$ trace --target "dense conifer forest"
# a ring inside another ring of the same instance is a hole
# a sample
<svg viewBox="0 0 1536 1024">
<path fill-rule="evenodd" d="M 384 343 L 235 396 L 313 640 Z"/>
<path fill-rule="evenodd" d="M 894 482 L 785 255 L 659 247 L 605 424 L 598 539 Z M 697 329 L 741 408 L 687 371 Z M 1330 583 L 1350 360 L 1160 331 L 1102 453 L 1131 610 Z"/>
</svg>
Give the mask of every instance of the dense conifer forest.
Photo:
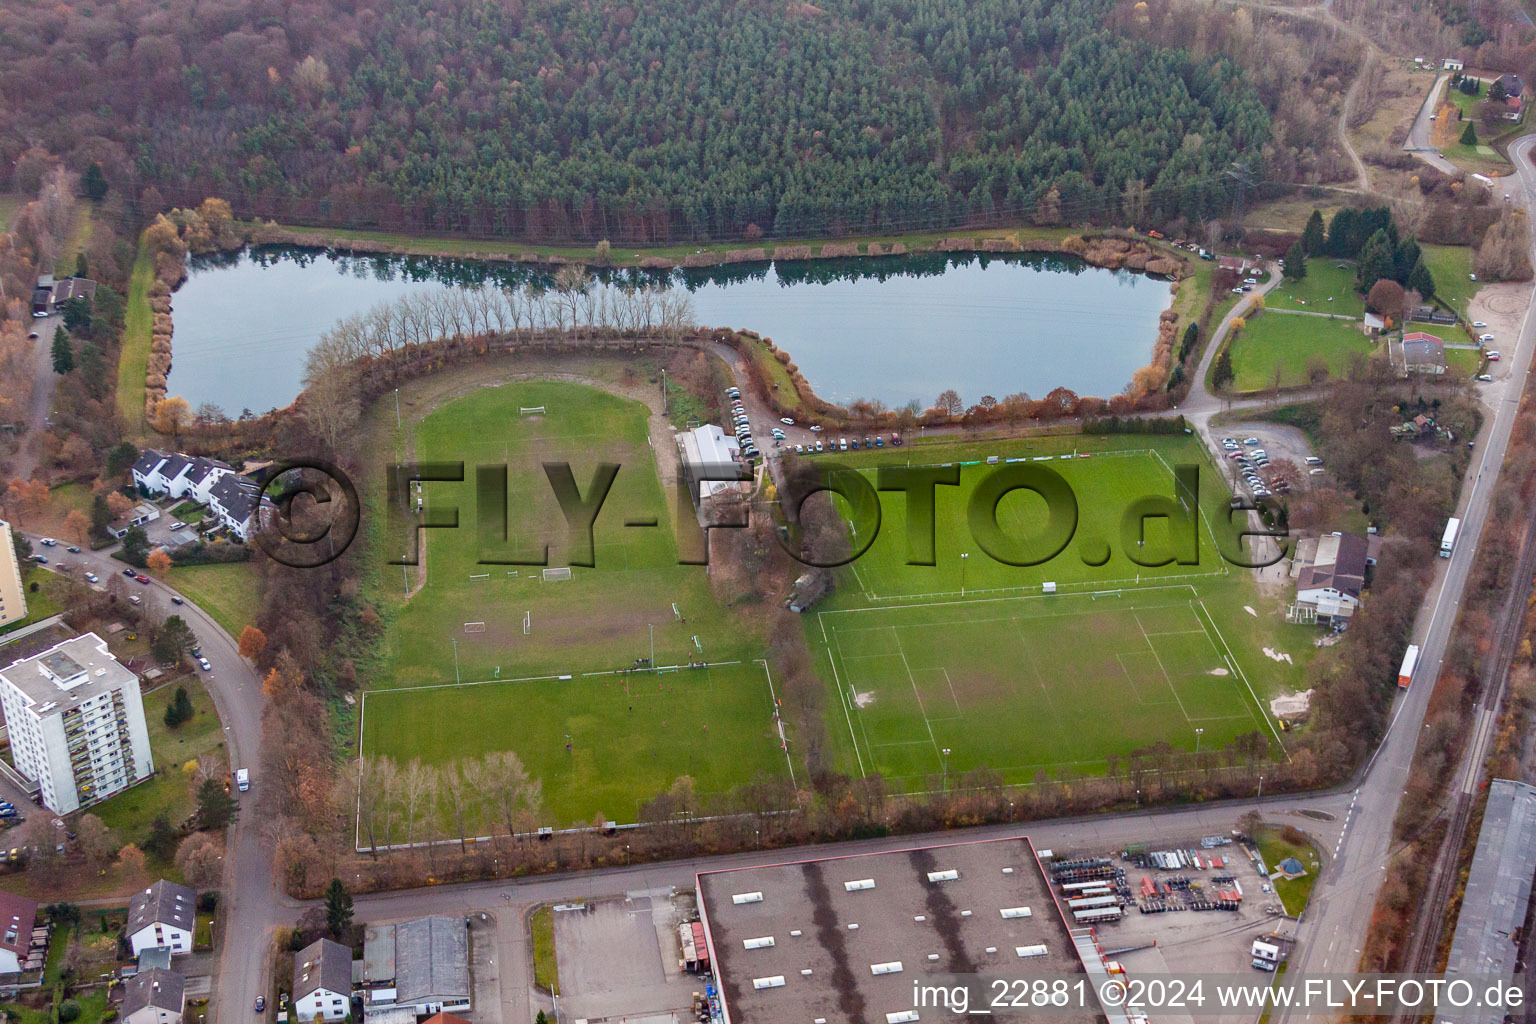
<svg viewBox="0 0 1536 1024">
<path fill-rule="evenodd" d="M 1233 63 L 1126 38 L 1107 30 L 1110 0 L 645 0 L 379 0 L 41 4 L 0 0 L 0 157 L 23 192 L 41 150 L 62 155 L 82 173 L 95 163 L 128 198 L 188 204 L 210 194 L 230 197 L 238 214 L 324 224 L 558 239 L 646 242 L 910 229 L 1023 218 L 1042 223 L 1211 217 L 1231 206 L 1234 161 L 1258 175 L 1271 119 Z"/>
</svg>

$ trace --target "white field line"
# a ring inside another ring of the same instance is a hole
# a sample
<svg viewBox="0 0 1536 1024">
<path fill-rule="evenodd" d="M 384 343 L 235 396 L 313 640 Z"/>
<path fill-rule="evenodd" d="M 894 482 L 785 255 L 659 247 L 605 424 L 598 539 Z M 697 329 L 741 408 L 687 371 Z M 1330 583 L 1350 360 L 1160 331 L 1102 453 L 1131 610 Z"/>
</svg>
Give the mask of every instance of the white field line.
<svg viewBox="0 0 1536 1024">
<path fill-rule="evenodd" d="M 891 631 L 899 655 L 903 663 L 904 668 L 908 675 L 910 684 L 931 743 L 936 754 L 940 751 L 930 720 L 913 672 L 902 648 L 898 631 L 893 627 Z"/>
<path fill-rule="evenodd" d="M 787 740 L 779 707 L 771 676 L 767 659 L 758 659 L 758 663 L 762 664 L 768 685 L 779 736 L 781 740 L 792 785 L 796 785 L 795 777 L 791 758 L 787 748 Z"/>
<path fill-rule="evenodd" d="M 843 690 L 838 672 L 836 651 L 828 636 L 822 612 L 818 612 L 818 623 L 823 634 L 823 642 L 834 676 L 834 687 L 843 706 L 846 721 L 859 766 L 861 777 L 868 778 L 858 746 L 857 736 L 854 731 L 848 699 Z"/>
<path fill-rule="evenodd" d="M 1268 726 L 1278 745 L 1289 761 L 1291 758 L 1274 724 L 1272 717 L 1266 712 L 1265 707 L 1254 691 L 1245 673 L 1241 668 L 1225 639 L 1205 605 L 1203 600 L 1198 600 L 1198 604 L 1205 617 L 1203 624 L 1207 623 L 1226 654 L 1228 662 L 1242 681 L 1259 712 L 1261 718 Z"/>
<path fill-rule="evenodd" d="M 1038 593 L 1034 594 L 1013 594 L 997 597 L 944 601 L 928 601 L 908 605 L 843 609 L 834 609 L 818 612 L 818 616 L 838 614 L 885 613 L 913 608 L 950 607 L 1012 601 L 1041 600 L 1064 596 L 1082 596 L 1078 595 L 1051 595 Z M 1149 593 L 1160 590 L 1186 590 L 1197 596 L 1194 586 L 1187 583 L 1160 584 L 1149 584 L 1134 588 L 1110 587 L 1093 592 L 1102 593 L 1120 590 L 1128 590 L 1134 593 Z M 943 594 L 914 595 L 920 597 L 937 597 L 948 596 Z"/>
<path fill-rule="evenodd" d="M 1142 634 L 1149 650 L 1163 675 L 1169 691 L 1178 705 L 1187 722 L 1192 726 L 1193 722 L 1184 706 L 1160 657 L 1134 610 L 1132 616 Z"/>
</svg>

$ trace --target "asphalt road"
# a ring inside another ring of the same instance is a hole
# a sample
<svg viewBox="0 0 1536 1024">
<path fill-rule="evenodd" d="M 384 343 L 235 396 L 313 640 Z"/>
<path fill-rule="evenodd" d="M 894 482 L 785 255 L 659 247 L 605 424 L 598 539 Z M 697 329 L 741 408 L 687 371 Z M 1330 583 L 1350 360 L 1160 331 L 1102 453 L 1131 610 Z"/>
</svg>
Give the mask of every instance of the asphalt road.
<svg viewBox="0 0 1536 1024">
<path fill-rule="evenodd" d="M 215 1012 L 219 1005 L 253 1007 L 256 994 L 266 991 L 265 968 L 271 933 L 281 920 L 291 924 L 295 914 L 283 911 L 276 886 L 273 855 L 253 803 L 261 782 L 259 772 L 263 700 L 259 679 L 250 665 L 239 655 L 235 639 L 190 600 L 177 607 L 169 599 L 180 594 L 157 579 L 147 586 L 125 580 L 131 594 L 139 594 L 153 612 L 180 614 L 194 632 L 213 670 L 201 674 L 222 723 L 232 767 L 252 767 L 253 791 L 245 795 L 230 839 L 223 896 L 228 916 L 221 963 L 210 1007 L 210 1020 L 220 1019 Z M 88 571 L 98 574 L 104 585 L 126 565 L 110 556 L 111 549 L 68 554 L 63 547 L 42 548 L 39 535 L 24 532 L 38 553 L 46 553 L 53 569 L 61 562 L 70 564 L 75 575 Z"/>
<path fill-rule="evenodd" d="M 1420 160 L 1451 176 L 1460 172 L 1450 161 L 1442 157 L 1429 139 L 1436 99 L 1443 84 L 1451 76 L 1447 73 L 1438 76 L 1420 108 L 1403 149 L 1414 153 Z"/>
</svg>

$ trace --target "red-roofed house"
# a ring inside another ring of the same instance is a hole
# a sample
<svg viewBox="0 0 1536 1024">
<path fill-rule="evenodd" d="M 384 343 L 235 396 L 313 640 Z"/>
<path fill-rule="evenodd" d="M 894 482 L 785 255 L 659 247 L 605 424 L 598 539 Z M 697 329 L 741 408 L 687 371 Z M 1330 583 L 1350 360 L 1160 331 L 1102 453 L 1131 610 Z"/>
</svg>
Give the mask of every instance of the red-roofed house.
<svg viewBox="0 0 1536 1024">
<path fill-rule="evenodd" d="M 38 906 L 36 901 L 0 889 L 0 974 L 19 972 L 29 952 Z"/>
</svg>

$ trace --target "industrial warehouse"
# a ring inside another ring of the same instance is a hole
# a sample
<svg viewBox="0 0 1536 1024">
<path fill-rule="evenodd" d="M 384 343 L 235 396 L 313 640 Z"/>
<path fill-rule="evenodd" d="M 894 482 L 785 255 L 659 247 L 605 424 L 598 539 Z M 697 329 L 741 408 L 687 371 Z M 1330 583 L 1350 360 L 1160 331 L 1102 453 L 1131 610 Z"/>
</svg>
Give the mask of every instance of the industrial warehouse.
<svg viewBox="0 0 1536 1024">
<path fill-rule="evenodd" d="M 913 982 L 929 975 L 977 973 L 1004 976 L 1105 972 L 1103 957 L 1089 927 L 1069 928 L 1058 909 L 1039 859 L 1028 837 L 1018 837 L 703 873 L 698 876 L 699 909 L 714 975 L 713 1009 L 726 1024 L 790 1021 L 917 1021 L 923 1017 L 913 1005 Z"/>
</svg>

